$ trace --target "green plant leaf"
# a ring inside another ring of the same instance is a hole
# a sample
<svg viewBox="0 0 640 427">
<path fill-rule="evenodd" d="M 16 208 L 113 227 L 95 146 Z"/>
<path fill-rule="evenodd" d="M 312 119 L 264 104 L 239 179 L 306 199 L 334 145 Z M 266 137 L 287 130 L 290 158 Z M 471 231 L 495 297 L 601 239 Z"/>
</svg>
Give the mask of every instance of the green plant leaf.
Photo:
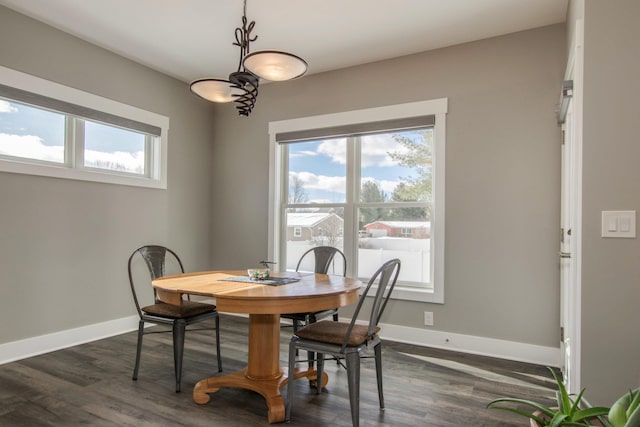
<svg viewBox="0 0 640 427">
<path fill-rule="evenodd" d="M 640 388 L 639 388 L 629 393 L 631 393 L 632 398 L 631 402 L 628 407 L 626 411 L 626 418 L 629 419 L 633 413 L 637 411 L 640 406 Z"/>
<path fill-rule="evenodd" d="M 550 366 L 549 369 L 556 383 L 557 387 L 556 393 L 557 407 L 551 408 L 529 400 L 517 398 L 504 398 L 496 399 L 488 404 L 487 407 L 504 410 L 532 419 L 542 426 L 556 427 L 591 426 L 595 423 L 599 426 L 606 427 L 640 427 L 640 389 L 621 397 L 616 403 L 622 411 L 622 423 L 625 419 L 625 411 L 632 413 L 634 418 L 631 424 L 616 424 L 611 418 L 612 408 L 602 406 L 581 408 L 581 404 L 585 393 L 585 387 L 577 395 L 569 394 L 561 379 Z M 532 409 L 531 413 L 511 406 L 499 405 L 503 403 L 526 406 Z M 635 408 L 631 407 L 631 403 L 636 404 Z"/>
<path fill-rule="evenodd" d="M 579 407 L 581 400 L 582 402 L 582 397 L 585 391 L 584 387 L 578 395 L 573 404 L 570 410 L 570 419 L 575 421 L 575 417 L 577 413 L 580 409 Z"/>
<path fill-rule="evenodd" d="M 588 408 L 581 409 L 575 412 L 572 421 L 578 421 L 587 420 L 607 415 L 609 412 L 609 407 L 590 407 Z"/>
<path fill-rule="evenodd" d="M 504 403 L 506 402 L 516 404 L 522 404 L 530 407 L 552 418 L 557 411 L 542 405 L 536 402 L 524 399 L 514 398 L 500 398 L 490 402 L 487 406 L 487 408 L 509 410 L 513 412 L 514 408 L 503 406 L 498 406 L 494 404 L 499 403 Z M 519 411 L 522 412 L 527 413 L 523 411 Z"/>
<path fill-rule="evenodd" d="M 556 393 L 558 404 L 559 409 L 561 413 L 566 414 L 570 413 L 572 405 L 571 399 L 563 383 L 552 368 L 548 366 L 548 368 L 556 382 L 558 389 Z M 580 393 L 582 394 L 584 390 Z"/>
<path fill-rule="evenodd" d="M 510 412 L 535 420 L 539 425 L 543 426 L 547 425 L 547 420 L 540 417 L 531 412 L 524 411 L 516 408 L 505 406 L 495 406 L 497 405 L 490 406 L 486 406 L 491 409 L 498 409 Z"/>
<path fill-rule="evenodd" d="M 549 422 L 548 425 L 550 427 L 556 427 L 566 425 L 565 421 L 569 415 L 558 412 L 552 418 Z"/>
<path fill-rule="evenodd" d="M 635 410 L 631 413 L 630 414 L 625 423 L 624 427 L 640 427 L 640 406 L 636 406 Z M 640 392 L 636 393 L 640 395 Z"/>
</svg>

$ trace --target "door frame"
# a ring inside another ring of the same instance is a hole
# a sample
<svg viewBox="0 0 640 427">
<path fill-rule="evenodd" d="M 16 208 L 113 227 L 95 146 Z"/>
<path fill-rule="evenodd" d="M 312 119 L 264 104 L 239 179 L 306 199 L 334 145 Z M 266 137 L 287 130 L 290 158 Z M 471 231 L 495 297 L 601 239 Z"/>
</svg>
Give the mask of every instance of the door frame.
<svg viewBox="0 0 640 427">
<path fill-rule="evenodd" d="M 562 184 L 564 188 L 566 161 L 570 164 L 570 181 L 573 185 L 569 192 L 571 200 L 564 199 L 567 195 L 563 187 L 561 191 L 563 200 L 561 202 L 563 209 L 567 206 L 571 206 L 570 218 L 571 230 L 571 243 L 569 249 L 561 243 L 561 251 L 569 251 L 571 259 L 560 258 L 560 262 L 564 263 L 561 269 L 561 327 L 564 327 L 564 338 L 568 340 L 570 344 L 567 349 L 561 342 L 563 369 L 566 386 L 570 393 L 578 393 L 581 388 L 581 299 L 582 245 L 582 174 L 583 108 L 584 20 L 576 20 L 575 35 L 569 54 L 568 62 L 565 74 L 565 80 L 573 80 L 573 87 L 570 129 L 568 129 L 573 146 L 569 151 L 563 146 L 563 153 L 569 154 L 570 158 L 562 158 Z M 567 236 L 567 230 L 563 230 L 563 238 Z M 565 270 L 568 263 L 569 270 L 565 276 Z"/>
</svg>

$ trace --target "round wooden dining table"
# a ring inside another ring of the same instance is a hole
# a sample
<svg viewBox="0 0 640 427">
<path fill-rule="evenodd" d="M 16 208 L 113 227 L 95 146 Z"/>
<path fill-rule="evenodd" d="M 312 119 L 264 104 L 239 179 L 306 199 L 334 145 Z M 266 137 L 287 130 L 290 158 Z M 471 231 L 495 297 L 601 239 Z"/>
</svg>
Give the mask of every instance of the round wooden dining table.
<svg viewBox="0 0 640 427">
<path fill-rule="evenodd" d="M 249 314 L 248 361 L 247 367 L 231 374 L 207 378 L 199 381 L 194 387 L 193 398 L 197 404 L 206 404 L 210 399 L 209 393 L 217 392 L 221 387 L 237 387 L 251 390 L 263 396 L 268 408 L 268 422 L 273 423 L 285 421 L 285 406 L 280 390 L 287 382 L 287 369 L 280 366 L 280 314 L 312 312 L 350 305 L 358 301 L 358 291 L 362 284 L 359 280 L 331 275 L 287 272 L 273 273 L 269 279 L 278 283 L 278 279 L 292 282 L 283 284 L 264 284 L 272 282 L 248 281 L 246 271 L 219 271 L 181 274 L 160 278 L 152 281 L 158 297 L 163 302 L 180 305 L 184 294 L 214 297 L 218 311 L 223 312 Z M 317 381 L 315 369 L 296 369 L 295 379 L 304 377 Z M 322 380 L 317 386 L 325 386 L 328 378 L 324 372 Z"/>
</svg>

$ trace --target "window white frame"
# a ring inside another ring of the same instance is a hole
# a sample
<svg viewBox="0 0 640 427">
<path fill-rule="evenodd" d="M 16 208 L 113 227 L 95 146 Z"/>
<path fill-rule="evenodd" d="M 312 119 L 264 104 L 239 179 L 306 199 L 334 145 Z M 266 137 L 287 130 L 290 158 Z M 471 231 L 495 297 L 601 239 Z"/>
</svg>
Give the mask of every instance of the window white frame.
<svg viewBox="0 0 640 427">
<path fill-rule="evenodd" d="M 448 98 L 437 99 L 314 116 L 280 121 L 269 122 L 270 147 L 269 206 L 268 247 L 269 259 L 279 264 L 284 258 L 280 239 L 286 235 L 284 220 L 280 214 L 282 201 L 286 198 L 287 190 L 284 186 L 281 171 L 285 163 L 282 154 L 282 145 L 276 142 L 276 135 L 280 133 L 327 128 L 362 123 L 368 123 L 431 115 L 435 115 L 433 161 L 433 201 L 434 205 L 431 235 L 433 242 L 433 249 L 431 253 L 431 264 L 433 272 L 433 289 L 396 286 L 393 298 L 407 300 L 440 303 L 444 303 L 445 195 L 445 162 L 446 116 L 448 109 Z M 344 251 L 351 254 L 350 258 L 354 260 L 357 247 L 351 239 L 345 239 Z M 353 269 L 353 265 L 349 265 L 347 275 L 353 277 L 356 273 Z M 346 217 L 345 221 L 354 220 Z"/>
<path fill-rule="evenodd" d="M 146 161 L 150 172 L 145 176 L 140 176 L 102 169 L 85 167 L 83 162 L 84 148 L 83 144 L 73 147 L 65 145 L 65 150 L 74 161 L 69 164 L 61 165 L 23 158 L 9 158 L 5 157 L 0 159 L 0 171 L 60 178 L 162 189 L 167 189 L 167 154 L 169 118 L 158 114 L 60 84 L 4 67 L 0 65 L 0 80 L 1 84 L 58 100 L 147 124 L 160 128 L 160 136 L 156 138 L 147 137 Z"/>
</svg>

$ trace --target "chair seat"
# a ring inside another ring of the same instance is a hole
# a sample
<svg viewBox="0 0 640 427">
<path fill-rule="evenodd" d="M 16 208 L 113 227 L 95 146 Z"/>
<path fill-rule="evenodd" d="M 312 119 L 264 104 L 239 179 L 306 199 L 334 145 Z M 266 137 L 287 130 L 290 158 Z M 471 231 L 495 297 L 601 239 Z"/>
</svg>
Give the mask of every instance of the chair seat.
<svg viewBox="0 0 640 427">
<path fill-rule="evenodd" d="M 191 317 L 210 312 L 213 312 L 217 309 L 215 305 L 187 300 L 183 300 L 180 306 L 160 302 L 155 304 L 144 307 L 141 309 L 145 314 L 178 319 L 182 319 Z"/>
<path fill-rule="evenodd" d="M 321 321 L 313 323 L 298 330 L 296 334 L 299 338 L 328 343 L 339 345 L 343 344 L 350 323 L 331 321 Z M 359 346 L 374 338 L 375 334 L 379 332 L 380 328 L 376 326 L 374 335 L 368 335 L 368 325 L 354 325 L 348 340 L 347 346 Z"/>
</svg>

